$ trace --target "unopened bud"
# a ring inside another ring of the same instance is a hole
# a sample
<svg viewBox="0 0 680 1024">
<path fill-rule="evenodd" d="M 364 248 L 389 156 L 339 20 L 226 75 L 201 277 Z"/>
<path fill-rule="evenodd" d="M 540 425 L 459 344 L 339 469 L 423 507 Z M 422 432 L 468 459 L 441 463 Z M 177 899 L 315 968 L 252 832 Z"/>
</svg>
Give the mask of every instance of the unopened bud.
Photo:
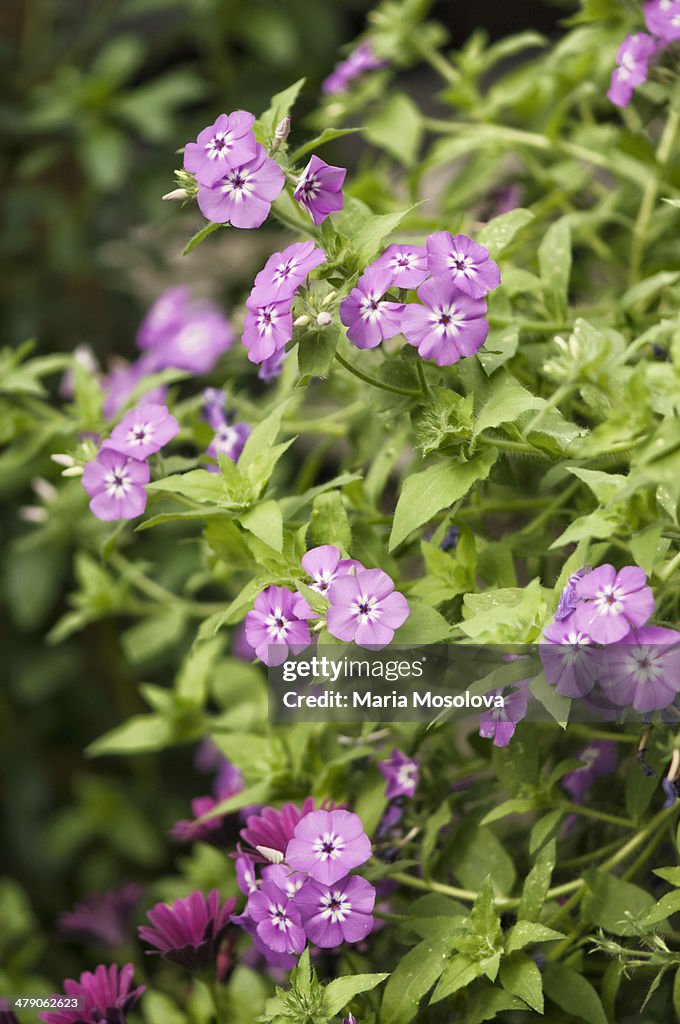
<svg viewBox="0 0 680 1024">
<path fill-rule="evenodd" d="M 305 326 L 309 323 L 309 317 L 303 314 L 296 319 L 293 324 L 294 327 Z"/>
<path fill-rule="evenodd" d="M 24 506 L 19 509 L 18 514 L 21 519 L 26 522 L 38 524 L 41 524 L 47 521 L 48 515 L 47 511 L 45 508 L 37 506 Z"/>
<path fill-rule="evenodd" d="M 337 291 L 333 290 L 323 297 L 322 304 L 324 306 L 328 305 L 335 299 Z"/>
<path fill-rule="evenodd" d="M 71 467 L 75 465 L 75 461 L 73 457 L 67 454 L 63 453 L 58 453 L 50 455 L 51 460 L 59 465 L 67 467 Z"/>
<path fill-rule="evenodd" d="M 84 467 L 77 465 L 75 465 L 62 471 L 62 477 L 79 477 L 83 475 Z"/>
<path fill-rule="evenodd" d="M 34 478 L 32 481 L 32 486 L 34 491 L 41 499 L 47 503 L 53 502 L 57 495 L 57 489 L 49 482 L 42 478 Z"/>
<path fill-rule="evenodd" d="M 272 151 L 276 151 L 286 140 L 290 132 L 291 124 L 291 118 L 287 114 L 280 122 L 275 129 L 274 140 L 272 147 Z"/>
<path fill-rule="evenodd" d="M 316 323 L 321 327 L 328 327 L 333 321 L 332 315 L 325 311 L 321 311 L 318 315 L 316 319 Z"/>
<path fill-rule="evenodd" d="M 182 201 L 190 197 L 185 188 L 177 188 L 163 195 L 161 200 L 168 201 Z"/>
</svg>

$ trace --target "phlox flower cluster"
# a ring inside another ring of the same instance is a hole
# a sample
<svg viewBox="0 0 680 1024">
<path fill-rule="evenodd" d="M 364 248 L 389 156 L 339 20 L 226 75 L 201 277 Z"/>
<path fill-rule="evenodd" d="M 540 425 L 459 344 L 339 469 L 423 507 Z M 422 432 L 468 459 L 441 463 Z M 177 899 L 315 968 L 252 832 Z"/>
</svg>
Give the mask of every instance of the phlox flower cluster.
<svg viewBox="0 0 680 1024">
<path fill-rule="evenodd" d="M 450 365 L 475 352 L 484 344 L 488 334 L 486 295 L 500 284 L 499 268 L 485 247 L 462 234 L 453 236 L 446 231 L 433 233 L 423 246 L 392 243 L 364 272 L 354 288 L 340 306 L 340 319 L 346 327 L 349 340 L 358 348 L 372 348 L 401 333 L 424 359 L 432 360 L 439 366 Z M 405 303 L 388 296 L 389 289 L 399 289 L 402 299 L 405 292 L 416 290 L 418 302 Z"/>
<path fill-rule="evenodd" d="M 617 571 L 613 565 L 606 564 L 594 570 L 587 567 L 574 573 L 565 584 L 555 615 L 555 621 L 544 630 L 545 643 L 541 645 L 540 652 L 548 680 L 560 695 L 585 700 L 596 711 L 598 707 L 631 708 L 643 713 L 661 710 L 671 706 L 680 690 L 680 634 L 676 630 L 650 625 L 649 620 L 655 609 L 654 597 L 645 572 L 637 566 L 627 566 Z"/>
<path fill-rule="evenodd" d="M 326 615 L 326 626 L 331 635 L 345 642 L 353 642 L 362 647 L 379 649 L 391 642 L 395 632 L 408 618 L 409 606 L 403 595 L 395 591 L 392 579 L 380 569 L 367 569 L 355 560 L 341 558 L 339 550 L 334 545 L 323 545 L 307 552 L 300 565 L 310 578 L 309 586 L 328 599 L 329 605 Z M 256 597 L 253 610 L 245 617 L 246 638 L 258 657 L 267 665 L 280 665 L 291 653 L 297 654 L 311 643 L 309 620 L 317 617 L 304 597 L 282 586 L 269 586 Z"/>
<path fill-rule="evenodd" d="M 619 107 L 627 107 L 631 101 L 635 88 L 647 80 L 649 64 L 665 46 L 680 39 L 680 0 L 651 0 L 643 5 L 643 12 L 648 33 L 641 32 L 627 35 L 616 54 L 616 67 L 612 73 L 610 85 L 607 95 L 611 102 Z"/>
</svg>

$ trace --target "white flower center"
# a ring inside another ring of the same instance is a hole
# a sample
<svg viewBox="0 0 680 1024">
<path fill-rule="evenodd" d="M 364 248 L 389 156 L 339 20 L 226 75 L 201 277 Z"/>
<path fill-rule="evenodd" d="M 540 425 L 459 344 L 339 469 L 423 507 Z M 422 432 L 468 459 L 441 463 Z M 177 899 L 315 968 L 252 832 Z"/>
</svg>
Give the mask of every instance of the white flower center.
<svg viewBox="0 0 680 1024">
<path fill-rule="evenodd" d="M 368 622 L 374 622 L 379 619 L 381 610 L 378 599 L 373 596 L 369 596 L 359 595 L 352 603 L 350 607 L 351 614 L 358 619 L 361 624 Z"/>
<path fill-rule="evenodd" d="M 285 905 L 274 903 L 270 903 L 269 908 L 271 923 L 274 927 L 284 932 L 291 928 L 293 923 L 287 915 L 287 909 Z"/>
<path fill-rule="evenodd" d="M 123 465 L 108 471 L 105 477 L 105 490 L 107 495 L 117 500 L 121 500 L 132 489 L 133 485 L 127 469 Z"/>
<path fill-rule="evenodd" d="M 129 430 L 126 436 L 126 443 L 132 446 L 141 446 L 151 441 L 154 432 L 153 427 L 149 422 L 143 423 L 135 423 Z"/>
<path fill-rule="evenodd" d="M 284 615 L 280 607 L 277 607 L 266 617 L 265 622 L 270 638 L 277 641 L 285 640 L 290 622 Z"/>
<path fill-rule="evenodd" d="M 343 892 L 336 890 L 325 894 L 320 898 L 321 917 L 334 923 L 343 922 L 351 911 L 352 907 L 351 902 Z"/>
<path fill-rule="evenodd" d="M 313 846 L 313 851 L 317 860 L 324 861 L 332 861 L 337 860 L 344 849 L 345 844 L 341 836 L 331 832 L 321 833 L 314 841 Z"/>
<path fill-rule="evenodd" d="M 600 615 L 607 616 L 619 616 L 624 610 L 623 591 L 616 585 L 607 584 L 597 591 L 594 602 Z"/>
</svg>

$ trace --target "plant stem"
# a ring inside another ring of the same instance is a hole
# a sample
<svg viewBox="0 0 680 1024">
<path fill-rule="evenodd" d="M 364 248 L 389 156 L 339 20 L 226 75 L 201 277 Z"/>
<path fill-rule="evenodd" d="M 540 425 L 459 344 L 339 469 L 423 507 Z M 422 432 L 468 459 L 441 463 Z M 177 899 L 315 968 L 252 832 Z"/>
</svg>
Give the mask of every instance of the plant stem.
<svg viewBox="0 0 680 1024">
<path fill-rule="evenodd" d="M 421 361 L 419 359 L 416 363 L 416 367 L 422 391 L 425 397 L 429 397 L 431 393 L 425 375 L 424 369 Z"/>
<path fill-rule="evenodd" d="M 409 397 L 421 397 L 421 392 L 416 390 L 403 388 L 380 381 L 370 376 L 357 368 L 347 361 L 336 351 L 335 358 L 342 366 L 356 377 L 366 383 L 370 385 L 389 392 Z"/>
<path fill-rule="evenodd" d="M 640 276 L 646 241 L 646 235 L 657 198 L 662 173 L 669 161 L 680 123 L 680 109 L 671 108 L 656 150 L 656 166 L 647 181 L 636 220 L 633 229 L 631 244 L 631 254 L 629 278 L 629 286 L 637 282 Z"/>
<path fill-rule="evenodd" d="M 549 411 L 559 405 L 561 401 L 569 395 L 576 385 L 570 382 L 564 384 L 559 387 L 539 410 L 529 423 L 524 429 L 524 433 L 528 435 L 531 431 L 535 429 Z"/>
<path fill-rule="evenodd" d="M 602 821 L 625 828 L 632 829 L 636 827 L 634 822 L 630 819 L 615 815 L 582 805 L 574 803 L 568 803 L 567 807 L 570 813 L 572 813 Z"/>
</svg>

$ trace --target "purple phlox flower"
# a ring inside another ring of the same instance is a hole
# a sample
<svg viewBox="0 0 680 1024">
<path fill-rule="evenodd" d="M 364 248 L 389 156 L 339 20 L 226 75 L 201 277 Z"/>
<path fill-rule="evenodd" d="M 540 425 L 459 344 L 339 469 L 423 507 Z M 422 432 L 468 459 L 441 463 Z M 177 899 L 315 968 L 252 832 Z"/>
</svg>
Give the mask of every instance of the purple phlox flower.
<svg viewBox="0 0 680 1024">
<path fill-rule="evenodd" d="M 254 306 L 250 297 L 246 303 L 248 311 L 245 318 L 242 342 L 248 353 L 248 357 L 251 362 L 260 363 L 284 349 L 287 342 L 291 340 L 293 332 L 293 325 L 290 299 L 278 302 L 269 302 L 261 306 Z"/>
<path fill-rule="evenodd" d="M 201 416 L 214 430 L 228 422 L 226 412 L 226 394 L 222 389 L 214 388 L 205 388 L 202 394 L 202 405 Z"/>
<path fill-rule="evenodd" d="M 176 286 L 165 290 L 148 310 L 138 330 L 136 341 L 138 347 L 143 350 L 154 348 L 165 341 L 168 335 L 179 329 L 189 316 L 192 305 L 190 289 L 186 286 Z"/>
<path fill-rule="evenodd" d="M 378 764 L 378 769 L 387 781 L 385 795 L 388 800 L 401 796 L 413 797 L 419 781 L 419 762 L 410 758 L 398 749 L 394 749 L 389 759 Z"/>
<path fill-rule="evenodd" d="M 343 168 L 328 164 L 314 154 L 302 174 L 294 191 L 294 198 L 310 215 L 315 225 L 321 224 L 331 213 L 342 209 L 344 202 L 342 188 L 347 171 Z"/>
<path fill-rule="evenodd" d="M 369 269 L 382 270 L 388 270 L 392 275 L 392 284 L 398 287 L 408 289 L 418 288 L 429 275 L 427 251 L 425 246 L 406 244 L 390 244 Z"/>
<path fill-rule="evenodd" d="M 652 626 L 646 626 L 629 633 L 602 653 L 603 663 L 607 668 L 602 674 L 600 682 L 606 696 L 620 707 L 632 706 L 638 713 L 664 709 L 670 706 L 680 690 L 680 633 L 672 629 Z"/>
<path fill-rule="evenodd" d="M 293 899 L 297 892 L 306 884 L 308 879 L 306 875 L 299 872 L 293 871 L 285 863 L 279 864 L 272 864 L 265 866 L 262 870 L 262 875 L 264 880 L 274 883 L 278 888 L 286 894 L 289 899 Z"/>
<path fill-rule="evenodd" d="M 592 571 L 591 565 L 586 565 L 572 574 L 567 581 L 562 591 L 554 617 L 556 622 L 560 622 L 568 618 L 570 614 L 574 611 L 579 602 L 575 592 L 576 584 L 579 580 Z"/>
<path fill-rule="evenodd" d="M 362 567 L 358 561 L 350 559 L 341 559 L 339 550 L 333 545 L 322 545 L 309 550 L 302 558 L 301 563 L 304 570 L 314 581 L 309 584 L 310 588 L 326 596 L 334 581 L 348 574 L 352 568 Z"/>
<path fill-rule="evenodd" d="M 138 407 L 126 414 L 121 421 L 112 431 L 109 439 L 102 443 L 102 449 L 111 449 L 141 461 L 159 450 L 180 432 L 180 427 L 175 417 L 171 415 L 165 405 L 155 404 L 146 404 Z"/>
<path fill-rule="evenodd" d="M 288 657 L 289 650 L 297 655 L 311 643 L 308 620 L 314 616 L 306 601 L 298 594 L 294 594 L 285 587 L 269 586 L 256 597 L 253 609 L 246 616 L 246 636 L 249 643 L 254 647 L 257 657 L 267 665 L 279 665 Z"/>
<path fill-rule="evenodd" d="M 301 807 L 291 803 L 285 804 L 280 810 L 270 807 L 266 807 L 247 818 L 246 827 L 241 830 L 240 837 L 259 853 L 259 862 L 279 863 L 283 861 L 287 845 L 294 835 L 296 824 L 314 808 L 313 797 L 307 797 Z"/>
<path fill-rule="evenodd" d="M 207 454 L 217 461 L 220 453 L 225 455 L 234 462 L 238 461 L 246 441 L 251 432 L 250 426 L 244 422 L 230 424 L 225 423 L 217 427 L 213 440 L 207 449 Z M 219 466 L 207 465 L 207 469 L 212 472 L 219 472 Z"/>
<path fill-rule="evenodd" d="M 252 129 L 255 119 L 253 114 L 243 111 L 236 111 L 229 114 L 221 114 L 214 123 L 200 132 L 195 143 L 187 143 L 184 152 L 184 168 L 194 175 L 199 185 L 212 187 L 231 169 L 247 162 L 255 156 L 257 143 Z"/>
<path fill-rule="evenodd" d="M 219 947 L 229 928 L 231 916 L 236 904 L 235 898 L 228 899 L 221 906 L 219 890 L 214 889 L 207 895 L 197 891 L 185 898 L 177 900 L 171 905 L 159 903 L 146 914 L 152 926 L 140 926 L 139 931 L 140 938 L 155 948 L 152 952 L 159 953 L 165 959 L 190 971 L 201 970 L 214 964 Z"/>
<path fill-rule="evenodd" d="M 267 383 L 281 374 L 285 355 L 285 350 L 281 349 L 262 361 L 259 366 L 257 377 Z"/>
<path fill-rule="evenodd" d="M 480 726 L 479 733 L 482 738 L 493 739 L 494 746 L 503 747 L 508 745 L 515 731 L 517 723 L 526 716 L 528 701 L 528 686 L 527 682 L 516 683 L 516 689 L 505 695 L 502 688 L 491 691 L 489 695 L 504 697 L 504 708 L 491 707 L 480 714 Z"/>
<path fill-rule="evenodd" d="M 617 66 L 612 74 L 610 85 L 607 95 L 610 101 L 618 107 L 626 107 L 630 102 L 635 88 L 647 79 L 649 61 L 653 58 L 659 47 L 657 41 L 651 36 L 644 33 L 639 33 L 632 35 L 628 35 L 620 47 L 617 54 Z"/>
<path fill-rule="evenodd" d="M 238 855 L 235 860 L 235 868 L 237 881 L 240 891 L 246 895 L 249 895 L 259 887 L 259 881 L 256 872 L 256 861 L 249 854 L 241 851 L 240 845 Z"/>
<path fill-rule="evenodd" d="M 141 358 L 130 364 L 119 360 L 114 361 L 109 372 L 102 380 L 102 389 L 105 393 L 103 408 L 104 415 L 108 418 L 113 418 L 125 404 L 131 394 L 143 379 L 156 370 L 155 357 L 151 354 L 144 354 Z M 147 391 L 138 401 L 148 403 L 162 403 L 165 399 L 168 388 L 161 386 Z"/>
<path fill-rule="evenodd" d="M 61 1009 L 37 1014 L 38 1018 L 46 1024 L 126 1024 L 127 1014 L 135 1005 L 145 991 L 145 986 L 131 987 L 134 967 L 129 963 L 119 968 L 116 964 L 108 966 L 100 965 L 92 972 L 87 971 L 82 973 L 78 982 L 72 979 L 66 979 L 63 984 L 63 995 L 78 1000 L 81 1009 Z"/>
<path fill-rule="evenodd" d="M 475 242 L 467 236 L 460 234 L 453 236 L 448 232 L 442 231 L 430 235 L 426 242 L 426 248 L 430 273 L 436 278 L 441 278 L 455 285 L 463 293 L 473 299 L 480 299 L 499 286 L 501 281 L 499 268 L 485 247 Z"/>
<path fill-rule="evenodd" d="M 326 254 L 311 241 L 293 243 L 281 252 L 274 253 L 267 261 L 263 269 L 257 274 L 250 297 L 251 303 L 248 308 L 256 308 L 267 303 L 291 300 L 299 286 L 305 281 L 310 272 L 326 261 Z"/>
<path fill-rule="evenodd" d="M 651 32 L 665 42 L 670 42 L 680 39 L 680 0 L 652 0 L 643 5 L 644 14 L 647 27 Z"/>
<path fill-rule="evenodd" d="M 112 449 L 101 449 L 94 460 L 86 464 L 82 478 L 83 487 L 91 498 L 89 506 L 93 514 L 98 518 L 105 521 L 134 518 L 142 514 L 146 508 L 147 497 L 144 485 L 149 482 L 150 472 L 148 464 L 129 457 Z"/>
<path fill-rule="evenodd" d="M 376 835 L 380 838 L 385 838 L 399 823 L 403 817 L 404 811 L 403 801 L 399 799 L 395 799 L 389 803 L 378 826 Z"/>
<path fill-rule="evenodd" d="M 396 629 L 403 625 L 410 613 L 409 605 L 402 594 L 395 591 L 392 579 L 380 569 L 360 570 L 355 575 L 349 574 L 335 581 L 328 595 L 331 605 L 327 614 L 327 628 L 332 635 L 345 642 L 354 642 L 359 646 L 379 649 L 390 643 Z"/>
<path fill-rule="evenodd" d="M 562 778 L 561 785 L 569 794 L 574 802 L 582 803 L 585 795 L 599 776 L 613 772 L 616 768 L 618 759 L 616 742 L 608 740 L 594 740 L 577 755 L 578 759 L 585 762 L 583 766 L 565 774 Z"/>
<path fill-rule="evenodd" d="M 369 268 L 358 281 L 357 285 L 343 301 L 340 306 L 340 320 L 347 328 L 347 336 L 357 348 L 365 349 L 377 347 L 382 341 L 394 337 L 402 331 L 402 314 L 406 308 L 404 304 L 382 299 L 392 282 L 392 274 L 390 270 Z"/>
<path fill-rule="evenodd" d="M 130 930 L 133 913 L 143 894 L 142 887 L 132 882 L 117 889 L 92 894 L 74 906 L 72 911 L 61 914 L 58 920 L 58 930 L 67 937 L 97 943 L 114 949 L 128 943 L 131 937 Z"/>
<path fill-rule="evenodd" d="M 222 354 L 234 344 L 234 334 L 230 324 L 218 309 L 209 304 L 205 303 L 196 307 L 192 313 L 175 332 L 168 334 L 163 344 L 152 350 L 154 371 L 170 368 L 184 370 L 199 375 L 209 372 Z"/>
<path fill-rule="evenodd" d="M 339 94 L 346 91 L 351 81 L 367 71 L 383 68 L 387 66 L 388 62 L 377 57 L 369 40 L 364 40 L 353 50 L 345 60 L 338 64 L 334 70 L 322 83 L 322 91 L 327 95 Z"/>
<path fill-rule="evenodd" d="M 574 625 L 580 630 L 588 634 L 595 643 L 612 643 L 623 638 L 630 630 L 643 625 L 654 611 L 654 598 L 651 588 L 647 585 L 645 572 L 637 566 L 626 566 L 617 573 L 612 564 L 605 564 L 589 573 L 575 584 L 575 593 L 580 602 L 574 612 Z"/>
<path fill-rule="evenodd" d="M 306 872 L 318 881 L 330 885 L 334 884 L 352 869 L 363 863 L 371 857 L 371 841 L 364 832 L 361 820 L 357 815 L 345 810 L 318 810 L 307 813 L 295 826 L 294 836 L 287 845 L 285 859 L 292 868 Z"/>
<path fill-rule="evenodd" d="M 548 682 L 555 687 L 557 693 L 569 698 L 582 697 L 591 692 L 596 682 L 601 666 L 601 652 L 593 645 L 592 640 L 587 634 L 577 629 L 571 617 L 554 623 L 544 630 L 544 636 L 550 643 L 539 645 L 539 652 Z"/>
<path fill-rule="evenodd" d="M 343 942 L 354 943 L 364 939 L 373 928 L 372 912 L 374 907 L 376 894 L 373 886 L 360 876 L 348 876 L 326 884 L 316 880 L 310 880 L 294 898 L 293 903 L 300 914 L 305 931 L 310 941 L 323 948 L 335 948 Z"/>
<path fill-rule="evenodd" d="M 258 925 L 252 918 L 247 908 L 242 915 L 232 916 L 233 923 L 241 927 L 250 936 L 257 951 L 264 959 L 269 966 L 289 970 L 297 964 L 297 955 L 288 952 L 278 953 L 264 942 L 257 931 Z"/>
<path fill-rule="evenodd" d="M 264 147 L 256 143 L 256 153 L 252 158 L 240 165 L 231 169 L 211 187 L 200 186 L 197 199 L 200 210 L 209 221 L 220 223 L 230 223 L 233 227 L 248 229 L 258 228 L 267 218 L 273 201 L 278 197 L 285 183 L 285 175 L 277 163 L 267 155 Z"/>
<path fill-rule="evenodd" d="M 241 622 L 235 630 L 232 642 L 232 652 L 233 656 L 239 659 L 247 661 L 253 660 L 256 656 L 255 650 L 247 640 L 245 622 Z"/>
<path fill-rule="evenodd" d="M 431 278 L 419 287 L 417 294 L 422 304 L 414 303 L 406 305 L 401 317 L 401 329 L 409 343 L 418 349 L 420 355 L 425 359 L 433 359 L 438 366 L 452 365 L 461 358 L 474 354 L 485 343 L 489 328 L 485 316 L 487 309 L 484 299 L 473 299 L 462 293 L 454 283 L 440 278 Z"/>
<path fill-rule="evenodd" d="M 257 923 L 257 933 L 264 944 L 277 953 L 300 954 L 305 947 L 306 939 L 298 910 L 285 891 L 279 888 L 273 881 L 263 881 L 260 887 L 249 896 L 246 913 Z"/>
</svg>

